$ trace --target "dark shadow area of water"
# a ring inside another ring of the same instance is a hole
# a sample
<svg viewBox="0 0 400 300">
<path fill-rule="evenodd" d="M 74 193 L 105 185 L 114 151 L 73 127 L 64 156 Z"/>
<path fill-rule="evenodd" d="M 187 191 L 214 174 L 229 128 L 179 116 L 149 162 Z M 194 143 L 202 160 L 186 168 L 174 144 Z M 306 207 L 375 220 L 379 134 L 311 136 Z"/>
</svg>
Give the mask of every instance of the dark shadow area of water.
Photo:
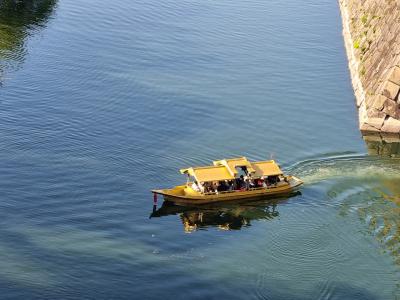
<svg viewBox="0 0 400 300">
<path fill-rule="evenodd" d="M 57 0 L 30 0 L 25 1 L 17 0 L 2 0 L 0 3 L 0 85 L 2 84 L 6 68 L 17 68 L 19 64 L 23 62 L 26 52 L 26 38 L 33 34 L 38 30 L 46 25 L 52 14 L 56 6 Z"/>
<path fill-rule="evenodd" d="M 367 146 L 369 155 L 379 156 L 394 157 L 400 157 L 400 134 L 386 134 L 382 133 L 380 134 L 363 134 L 363 138 Z"/>
</svg>

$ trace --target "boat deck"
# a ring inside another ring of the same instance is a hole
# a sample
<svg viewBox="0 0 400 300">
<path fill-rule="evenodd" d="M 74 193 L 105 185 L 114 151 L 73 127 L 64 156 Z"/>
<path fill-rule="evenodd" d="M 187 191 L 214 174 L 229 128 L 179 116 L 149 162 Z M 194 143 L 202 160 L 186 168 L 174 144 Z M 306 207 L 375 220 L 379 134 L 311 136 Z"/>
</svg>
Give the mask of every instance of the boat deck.
<svg viewBox="0 0 400 300">
<path fill-rule="evenodd" d="M 280 182 L 275 185 L 272 185 L 268 187 L 252 188 L 245 190 L 237 190 L 212 193 L 204 193 L 196 192 L 186 185 L 178 186 L 172 189 L 153 190 L 152 193 L 163 195 L 165 200 L 177 204 L 205 204 L 223 201 L 246 199 L 290 194 L 296 191 L 299 186 L 303 184 L 301 180 L 291 175 L 288 182 Z"/>
</svg>

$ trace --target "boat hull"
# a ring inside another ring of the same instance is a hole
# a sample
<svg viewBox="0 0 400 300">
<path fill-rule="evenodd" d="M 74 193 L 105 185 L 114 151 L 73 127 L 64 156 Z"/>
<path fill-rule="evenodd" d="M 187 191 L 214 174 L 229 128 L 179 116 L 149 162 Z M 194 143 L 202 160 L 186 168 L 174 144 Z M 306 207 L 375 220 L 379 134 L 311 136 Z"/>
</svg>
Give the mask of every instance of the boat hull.
<svg viewBox="0 0 400 300">
<path fill-rule="evenodd" d="M 197 205 L 236 200 L 248 200 L 271 197 L 290 195 L 298 190 L 298 189 L 303 183 L 301 180 L 293 176 L 288 183 L 283 183 L 265 188 L 260 188 L 242 191 L 221 192 L 217 194 L 212 194 L 186 195 L 183 191 L 183 186 L 176 187 L 175 189 L 157 190 L 153 190 L 152 193 L 163 195 L 164 197 L 164 201 L 172 202 L 178 205 Z"/>
</svg>

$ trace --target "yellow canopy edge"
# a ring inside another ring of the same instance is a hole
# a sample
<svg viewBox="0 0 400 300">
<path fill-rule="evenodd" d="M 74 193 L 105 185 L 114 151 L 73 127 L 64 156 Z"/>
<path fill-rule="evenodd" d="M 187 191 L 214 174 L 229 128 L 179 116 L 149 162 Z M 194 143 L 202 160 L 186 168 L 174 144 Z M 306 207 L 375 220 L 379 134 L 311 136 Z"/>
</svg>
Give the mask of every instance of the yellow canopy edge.
<svg viewBox="0 0 400 300">
<path fill-rule="evenodd" d="M 208 166 L 204 167 L 200 167 L 184 169 L 180 170 L 182 174 L 188 174 L 193 177 L 199 182 L 219 181 L 224 180 L 231 180 L 235 178 L 235 177 L 231 175 L 227 168 L 224 166 Z"/>
<path fill-rule="evenodd" d="M 283 173 L 278 165 L 274 160 L 269 160 L 271 161 L 264 161 L 256 162 L 252 163 L 253 168 L 255 169 L 255 172 L 254 176 L 256 177 L 267 176 L 271 176 L 282 175 Z"/>
</svg>

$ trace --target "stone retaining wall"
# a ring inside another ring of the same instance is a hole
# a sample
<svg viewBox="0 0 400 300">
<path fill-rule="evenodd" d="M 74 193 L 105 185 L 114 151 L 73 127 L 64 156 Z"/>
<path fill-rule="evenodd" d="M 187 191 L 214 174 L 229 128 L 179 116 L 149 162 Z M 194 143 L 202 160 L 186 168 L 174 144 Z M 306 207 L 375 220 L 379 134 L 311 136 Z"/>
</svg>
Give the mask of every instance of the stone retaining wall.
<svg viewBox="0 0 400 300">
<path fill-rule="evenodd" d="M 356 101 L 359 112 L 359 121 L 361 132 L 379 132 L 400 133 L 400 13 L 400 0 L 339 0 L 343 23 L 343 32 L 345 43 Z"/>
</svg>

